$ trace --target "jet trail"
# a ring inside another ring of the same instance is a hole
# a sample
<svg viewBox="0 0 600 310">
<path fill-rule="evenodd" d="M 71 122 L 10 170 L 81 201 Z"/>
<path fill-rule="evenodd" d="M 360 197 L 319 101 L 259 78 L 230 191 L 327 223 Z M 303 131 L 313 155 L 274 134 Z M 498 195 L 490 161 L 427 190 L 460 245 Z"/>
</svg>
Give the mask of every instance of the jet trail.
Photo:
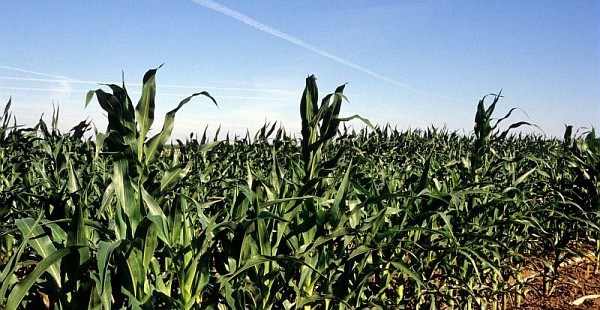
<svg viewBox="0 0 600 310">
<path fill-rule="evenodd" d="M 260 22 L 246 15 L 215 2 L 211 0 L 190 0 L 200 5 L 215 11 L 232 18 L 249 26 L 296 45 L 308 50 L 339 63 L 355 69 L 364 73 L 412 91 L 428 94 L 428 93 L 414 88 L 408 85 L 376 73 L 364 67 L 337 56 L 299 39 Z"/>
<path fill-rule="evenodd" d="M 18 68 L 8 66 L 0 65 L 0 68 L 14 71 L 32 74 L 42 76 L 51 77 L 56 79 L 60 79 L 62 81 L 75 81 L 71 79 L 63 76 L 53 75 L 29 70 Z"/>
<path fill-rule="evenodd" d="M 73 79 L 68 77 L 50 74 L 19 68 L 8 66 L 0 65 L 0 69 L 4 69 L 9 70 L 52 78 L 53 79 L 15 77 L 7 76 L 0 76 L 0 79 L 5 80 L 38 82 L 59 83 L 82 84 L 102 85 L 103 84 L 121 84 L 121 82 L 110 82 L 94 81 Z M 194 86 L 180 85 L 158 84 L 159 87 L 186 89 L 208 89 L 230 91 L 247 91 L 256 92 L 279 93 L 283 94 L 292 93 L 292 91 L 283 89 L 255 88 L 226 87 L 208 86 Z M 142 86 L 142 83 L 125 83 L 129 86 Z"/>
</svg>

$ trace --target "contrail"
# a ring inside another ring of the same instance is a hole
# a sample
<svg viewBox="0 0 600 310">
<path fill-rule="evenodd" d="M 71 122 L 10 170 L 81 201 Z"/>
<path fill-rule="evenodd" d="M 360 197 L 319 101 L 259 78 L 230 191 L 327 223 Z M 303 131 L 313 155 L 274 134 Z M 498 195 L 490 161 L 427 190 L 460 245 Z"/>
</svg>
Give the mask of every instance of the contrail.
<svg viewBox="0 0 600 310">
<path fill-rule="evenodd" d="M 64 92 L 76 92 L 85 93 L 89 90 L 71 89 L 49 88 L 22 87 L 0 86 L 0 89 L 5 90 L 14 90 L 37 91 L 41 91 Z M 287 98 L 277 97 L 268 97 L 246 96 L 237 96 L 219 95 L 214 96 L 214 98 L 219 99 L 237 99 L 252 100 L 275 101 L 287 101 Z M 185 96 L 184 94 L 180 93 L 161 93 L 160 96 Z M 129 94 L 141 94 L 141 91 L 128 91 Z"/>
<path fill-rule="evenodd" d="M 10 77 L 4 76 L 0 76 L 0 79 L 5 80 L 23 81 L 38 82 L 62 83 L 66 83 L 65 82 L 73 84 L 102 84 L 101 82 L 87 81 L 76 80 L 68 79 L 54 79 L 32 78 Z M 31 73 L 31 71 L 28 72 Z"/>
<path fill-rule="evenodd" d="M 369 75 L 415 92 L 430 94 L 430 93 L 416 89 L 408 85 L 381 75 L 370 70 L 364 67 L 339 57 L 290 35 L 262 23 L 248 16 L 217 3 L 211 0 L 190 0 L 205 7 L 225 15 L 241 22 L 249 26 L 274 36 L 311 51 L 317 54 L 342 64 L 353 68 Z"/>
<path fill-rule="evenodd" d="M 166 88 L 193 89 L 200 89 L 198 88 L 207 89 L 221 90 L 232 91 L 245 91 L 264 92 L 285 93 L 289 93 L 292 91 L 281 89 L 255 88 L 246 88 L 226 87 L 204 86 L 190 86 L 180 85 L 158 84 L 158 86 Z M 0 80 L 28 81 L 35 82 L 63 83 L 65 82 L 73 84 L 89 84 L 93 85 L 106 84 L 120 84 L 120 82 L 111 82 L 89 81 L 82 80 L 64 79 L 55 79 L 33 78 L 28 78 L 5 76 L 0 76 Z M 128 86 L 142 86 L 142 83 L 127 83 Z"/>
<path fill-rule="evenodd" d="M 68 77 L 44 73 L 36 71 L 8 66 L 0 65 L 0 69 L 3 69 L 32 74 L 51 78 L 53 79 L 45 78 L 29 78 L 5 76 L 0 76 L 0 79 L 5 80 L 24 81 L 41 82 L 58 83 L 85 84 L 95 85 L 106 84 L 119 84 L 122 82 L 108 82 L 84 80 L 73 79 Z M 293 93 L 292 91 L 283 89 L 257 88 L 224 87 L 212 86 L 195 86 L 181 85 L 157 84 L 159 87 L 187 89 L 207 89 L 231 91 L 247 91 L 260 92 L 283 93 Z M 127 83 L 128 86 L 142 86 L 142 83 Z"/>
<path fill-rule="evenodd" d="M 9 90 L 15 90 L 36 91 L 42 91 L 63 92 L 88 92 L 85 90 L 77 90 L 69 89 L 49 88 L 42 88 L 22 87 L 8 87 L 0 86 L 0 89 Z"/>
<path fill-rule="evenodd" d="M 73 81 L 72 79 L 62 76 L 48 74 L 35 71 L 12 67 L 8 66 L 0 65 L 0 68 L 10 70 L 37 75 L 42 76 L 51 77 L 56 79 L 60 79 L 62 81 L 66 80 Z"/>
</svg>

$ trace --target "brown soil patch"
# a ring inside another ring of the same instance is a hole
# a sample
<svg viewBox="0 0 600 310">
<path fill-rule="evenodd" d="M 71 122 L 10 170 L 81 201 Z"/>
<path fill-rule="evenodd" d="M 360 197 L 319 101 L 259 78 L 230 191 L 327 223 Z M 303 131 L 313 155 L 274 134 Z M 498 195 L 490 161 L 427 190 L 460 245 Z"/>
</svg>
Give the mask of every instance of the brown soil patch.
<svg viewBox="0 0 600 310">
<path fill-rule="evenodd" d="M 545 296 L 542 292 L 543 278 L 540 276 L 535 276 L 528 282 L 529 286 L 525 291 L 521 307 L 508 307 L 508 309 L 522 309 L 533 310 L 544 309 L 548 310 L 587 309 L 600 309 L 600 298 L 590 298 L 578 305 L 573 304 L 574 301 L 585 296 L 600 295 L 600 273 L 594 273 L 595 263 L 591 257 L 587 259 L 572 263 L 561 268 L 555 288 L 549 296 Z"/>
</svg>

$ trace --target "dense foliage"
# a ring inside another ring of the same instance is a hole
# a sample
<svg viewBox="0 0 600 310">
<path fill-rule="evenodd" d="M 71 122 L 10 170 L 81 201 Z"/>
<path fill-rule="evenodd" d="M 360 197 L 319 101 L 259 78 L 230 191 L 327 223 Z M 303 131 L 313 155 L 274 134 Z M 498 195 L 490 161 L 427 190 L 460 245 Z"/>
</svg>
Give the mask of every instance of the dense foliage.
<svg viewBox="0 0 600 310">
<path fill-rule="evenodd" d="M 521 271 L 531 267 L 544 276 L 543 294 L 551 294 L 556 284 L 559 263 L 590 249 L 600 257 L 600 142 L 594 131 L 575 133 L 567 126 L 564 139 L 548 139 L 533 135 L 511 135 L 508 130 L 528 124 L 520 121 L 499 132 L 498 124 L 511 116 L 492 118 L 501 95 L 491 95 L 492 103 L 486 108 L 486 96 L 478 103 L 473 134 L 466 136 L 440 129 L 401 131 L 388 127 L 375 127 L 358 116 L 340 118 L 344 86 L 319 101 L 316 79 L 308 76 L 300 107 L 302 126 L 301 139 L 296 139 L 275 125 L 266 124 L 255 136 L 223 140 L 191 136 L 187 141 L 168 146 L 176 112 L 197 94 L 214 101 L 207 92 L 191 95 L 166 115 L 162 130 L 152 137 L 148 136 L 154 119 L 155 69 L 144 75 L 142 95 L 135 108 L 123 85 L 108 85 L 113 93 L 98 90 L 89 92 L 86 105 L 95 97 L 108 116 L 108 129 L 85 139 L 90 124 L 84 121 L 67 133 L 58 131 L 56 112 L 49 127 L 42 118 L 34 128 L 19 127 L 10 115 L 10 100 L 0 121 L 0 309 L 53 307 L 59 309 L 105 308 L 254 309 L 355 309 L 359 307 L 429 309 L 444 307 L 460 309 L 501 309 L 530 288 Z M 351 118 L 363 120 L 369 127 L 356 133 L 342 125 Z"/>
</svg>

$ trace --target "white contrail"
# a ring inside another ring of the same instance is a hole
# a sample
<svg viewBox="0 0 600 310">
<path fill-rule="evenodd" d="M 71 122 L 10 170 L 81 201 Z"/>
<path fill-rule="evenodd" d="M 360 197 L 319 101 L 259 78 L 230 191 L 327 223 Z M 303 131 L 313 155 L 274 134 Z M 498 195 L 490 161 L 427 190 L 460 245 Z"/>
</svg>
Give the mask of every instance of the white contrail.
<svg viewBox="0 0 600 310">
<path fill-rule="evenodd" d="M 26 73 L 42 76 L 51 77 L 56 79 L 65 80 L 72 80 L 72 79 L 62 76 L 48 74 L 35 71 L 18 68 L 8 66 L 0 65 L 0 68 L 10 70 Z"/>
<path fill-rule="evenodd" d="M 43 88 L 23 87 L 8 87 L 0 86 L 0 89 L 9 90 L 15 90 L 36 91 L 44 91 L 59 92 L 63 93 L 68 92 L 88 92 L 85 90 L 78 90 L 62 88 Z"/>
<path fill-rule="evenodd" d="M 54 79 L 32 78 L 28 78 L 4 76 L 0 76 L 0 79 L 5 80 L 23 81 L 34 82 L 41 82 L 58 83 L 62 83 L 66 82 L 72 84 L 104 84 L 100 82 L 89 81 L 85 81 L 69 79 Z"/>
<path fill-rule="evenodd" d="M 83 84 L 99 85 L 100 84 L 121 84 L 121 82 L 107 82 L 83 80 L 72 79 L 64 76 L 60 76 L 24 69 L 1 65 L 0 64 L 0 69 L 4 69 L 48 77 L 52 77 L 53 79 L 32 78 L 28 78 L 4 76 L 0 76 L 0 79 L 7 80 L 23 81 L 42 82 L 60 83 Z M 158 84 L 159 87 L 189 89 L 207 89 L 231 91 L 247 91 L 262 92 L 285 93 L 293 93 L 292 91 L 283 89 L 255 88 L 224 87 L 208 86 L 194 86 L 180 85 Z M 130 86 L 142 86 L 142 83 L 126 83 Z"/>
<path fill-rule="evenodd" d="M 422 91 L 400 82 L 381 75 L 370 70 L 364 67 L 339 57 L 290 35 L 262 23 L 248 16 L 217 3 L 211 0 L 190 0 L 205 7 L 213 10 L 239 21 L 249 26 L 274 36 L 311 51 L 317 54 L 330 59 L 339 63 L 353 68 L 372 76 L 410 90 L 412 91 L 429 94 L 428 92 Z"/>
<path fill-rule="evenodd" d="M 45 91 L 60 92 L 64 93 L 69 92 L 76 92 L 85 93 L 89 90 L 70 89 L 62 88 L 46 88 L 24 87 L 0 86 L 0 89 L 5 90 L 13 90 L 36 91 Z M 287 98 L 279 97 L 268 97 L 246 96 L 235 96 L 219 95 L 214 96 L 214 98 L 219 99 L 237 99 L 250 100 L 273 101 L 287 101 Z M 186 95 L 182 93 L 161 93 L 160 96 L 178 96 L 183 97 Z M 141 92 L 137 91 L 128 91 L 129 94 L 141 94 Z"/>
</svg>

